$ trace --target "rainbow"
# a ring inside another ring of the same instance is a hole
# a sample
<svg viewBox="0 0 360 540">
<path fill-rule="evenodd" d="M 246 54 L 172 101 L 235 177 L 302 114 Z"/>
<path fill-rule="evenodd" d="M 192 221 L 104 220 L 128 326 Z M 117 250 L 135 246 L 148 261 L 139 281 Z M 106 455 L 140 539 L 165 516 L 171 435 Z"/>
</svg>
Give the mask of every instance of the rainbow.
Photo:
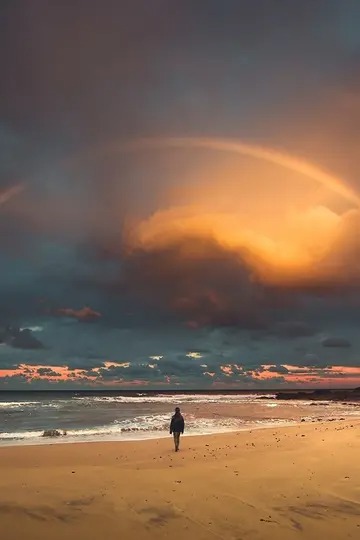
<svg viewBox="0 0 360 540">
<path fill-rule="evenodd" d="M 298 157 L 269 148 L 249 144 L 239 140 L 226 139 L 222 138 L 186 137 L 162 137 L 160 138 L 142 138 L 131 141 L 114 143 L 105 149 L 105 153 L 118 151 L 127 152 L 139 151 L 144 149 L 161 148 L 196 148 L 235 153 L 266 161 L 298 173 L 323 185 L 339 195 L 357 205 L 360 203 L 360 196 L 343 180 L 323 170 L 319 167 L 309 162 Z"/>
<path fill-rule="evenodd" d="M 266 161 L 298 173 L 323 185 L 335 193 L 343 197 L 353 204 L 360 205 L 360 195 L 342 179 L 335 176 L 323 170 L 319 167 L 301 158 L 266 147 L 249 144 L 239 140 L 220 138 L 190 137 L 158 137 L 154 138 L 140 138 L 129 141 L 121 141 L 113 142 L 103 147 L 97 147 L 82 155 L 65 160 L 69 165 L 84 159 L 93 159 L 97 157 L 120 152 L 136 152 L 148 149 L 177 148 L 195 148 L 234 153 Z M 25 183 L 20 183 L 0 193 L 0 206 L 17 195 L 25 189 Z"/>
</svg>

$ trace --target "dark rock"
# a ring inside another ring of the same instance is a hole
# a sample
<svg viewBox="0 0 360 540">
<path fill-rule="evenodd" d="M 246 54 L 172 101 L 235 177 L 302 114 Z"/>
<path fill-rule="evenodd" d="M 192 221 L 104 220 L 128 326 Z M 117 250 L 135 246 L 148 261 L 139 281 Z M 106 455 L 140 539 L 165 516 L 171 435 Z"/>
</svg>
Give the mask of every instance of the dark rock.
<svg viewBox="0 0 360 540">
<path fill-rule="evenodd" d="M 353 389 L 322 389 L 303 391 L 281 391 L 276 394 L 275 399 L 280 400 L 310 400 L 314 401 L 318 400 L 323 401 L 340 401 L 347 405 L 349 401 L 360 401 L 360 388 Z"/>
<path fill-rule="evenodd" d="M 67 432 L 65 431 L 61 432 L 61 431 L 54 429 L 50 429 L 52 430 L 44 430 L 42 437 L 53 437 L 66 436 L 67 434 Z"/>
</svg>

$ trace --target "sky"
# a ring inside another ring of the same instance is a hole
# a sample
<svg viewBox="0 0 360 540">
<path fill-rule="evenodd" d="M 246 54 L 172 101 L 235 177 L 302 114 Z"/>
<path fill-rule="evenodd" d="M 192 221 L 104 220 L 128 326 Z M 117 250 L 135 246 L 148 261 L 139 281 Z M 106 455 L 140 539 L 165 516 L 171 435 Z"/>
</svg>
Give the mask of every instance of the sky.
<svg viewBox="0 0 360 540">
<path fill-rule="evenodd" d="M 360 91 L 360 3 L 356 0 L 319 0 L 313 3 L 288 0 L 157 0 L 105 1 L 1 0 L 0 9 L 0 389 L 131 388 L 241 388 L 360 387 L 360 168 L 359 155 Z"/>
</svg>

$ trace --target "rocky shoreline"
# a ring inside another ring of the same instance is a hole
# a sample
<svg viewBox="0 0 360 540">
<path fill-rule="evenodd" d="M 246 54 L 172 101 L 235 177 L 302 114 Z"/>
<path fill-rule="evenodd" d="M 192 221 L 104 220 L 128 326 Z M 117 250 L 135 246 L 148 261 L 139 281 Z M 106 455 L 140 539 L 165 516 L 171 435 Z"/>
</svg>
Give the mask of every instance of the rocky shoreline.
<svg viewBox="0 0 360 540">
<path fill-rule="evenodd" d="M 351 402 L 358 401 L 360 404 L 360 387 L 353 389 L 320 389 L 304 391 L 303 390 L 295 391 L 281 391 L 276 394 L 275 399 L 280 400 L 302 400 L 325 401 L 330 401 Z"/>
</svg>

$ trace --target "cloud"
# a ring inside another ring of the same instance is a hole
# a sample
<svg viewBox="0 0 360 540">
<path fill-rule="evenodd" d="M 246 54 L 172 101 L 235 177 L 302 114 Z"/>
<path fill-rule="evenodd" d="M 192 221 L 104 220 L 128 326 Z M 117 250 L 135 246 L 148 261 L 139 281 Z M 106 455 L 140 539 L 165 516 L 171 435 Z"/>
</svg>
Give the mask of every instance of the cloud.
<svg viewBox="0 0 360 540">
<path fill-rule="evenodd" d="M 55 310 L 55 314 L 62 317 L 74 318 L 81 322 L 94 322 L 98 320 L 102 315 L 98 312 L 87 306 L 85 306 L 82 308 L 77 310 L 70 308 L 62 308 Z"/>
<path fill-rule="evenodd" d="M 152 364 L 145 362 L 105 362 L 102 366 L 91 369 L 76 370 L 61 366 L 48 367 L 39 365 L 20 365 L 17 370 L 0 370 L 0 384 L 8 385 L 9 383 L 18 381 L 22 378 L 36 388 L 39 381 L 47 381 L 52 384 L 56 381 L 60 384 L 72 384 L 79 387 L 89 385 L 101 387 L 112 386 L 116 383 L 126 387 L 135 384 L 152 387 L 173 386 L 204 388 L 208 387 L 215 388 L 222 385 L 236 387 L 244 385 L 254 388 L 273 388 L 288 385 L 329 383 L 332 379 L 344 384 L 360 381 L 360 367 L 313 365 L 305 365 L 301 368 L 297 365 L 265 365 L 247 369 L 242 365 L 234 363 L 216 365 L 209 369 L 204 366 L 199 366 L 202 370 L 188 370 L 189 365 L 183 362 L 184 357 L 170 358 L 164 365 Z"/>
<path fill-rule="evenodd" d="M 98 376 L 104 380 L 117 380 L 130 382 L 134 380 L 152 381 L 162 379 L 164 375 L 160 371 L 154 364 L 132 362 L 121 365 L 111 365 L 108 367 L 101 368 L 98 370 Z"/>
<path fill-rule="evenodd" d="M 317 367 L 326 367 L 328 362 L 324 362 L 317 354 L 311 353 L 306 353 L 303 357 L 298 363 L 299 366 L 310 367 L 308 368 Z"/>
<path fill-rule="evenodd" d="M 336 348 L 349 348 L 352 346 L 351 345 L 350 341 L 344 338 L 334 337 L 329 337 L 324 339 L 323 339 L 321 343 L 323 347 Z"/>
<path fill-rule="evenodd" d="M 59 372 L 53 370 L 53 369 L 46 367 L 41 367 L 36 370 L 36 372 L 39 376 L 44 377 L 55 377 L 59 376 Z"/>
<path fill-rule="evenodd" d="M 286 367 L 282 365 L 273 365 L 275 366 L 270 366 L 267 370 L 268 372 L 273 373 L 283 374 L 287 374 L 289 373 L 289 369 Z"/>
<path fill-rule="evenodd" d="M 234 327 L 257 331 L 263 330 L 285 339 L 292 339 L 314 336 L 319 330 L 305 321 L 281 321 L 281 311 L 299 308 L 306 299 L 319 297 L 336 298 L 343 294 L 356 294 L 360 289 L 360 266 L 357 265 L 360 233 L 360 213 L 355 209 L 338 215 L 328 208 L 317 206 L 286 218 L 290 221 L 282 225 L 271 222 L 278 238 L 255 230 L 254 217 L 249 218 L 248 224 L 240 217 L 224 213 L 213 213 L 205 205 L 198 207 L 173 206 L 166 210 L 155 212 L 150 218 L 140 222 L 125 234 L 121 257 L 121 283 L 119 289 L 134 297 L 142 298 L 148 308 L 164 314 L 169 313 L 192 329 L 204 327 Z M 263 216 L 259 215 L 257 227 L 262 229 Z M 344 250 L 348 254 L 346 266 L 342 263 Z M 259 214 L 254 205 L 254 215 Z M 281 239 L 282 230 L 286 237 Z"/>
<path fill-rule="evenodd" d="M 157 363 L 158 369 L 162 376 L 186 378 L 186 379 L 201 378 L 203 374 L 204 369 L 197 363 L 192 361 L 194 360 L 184 355 L 178 355 L 171 358 L 165 358 Z"/>
<path fill-rule="evenodd" d="M 113 1 L 107 10 L 82 9 L 81 2 L 44 10 L 37 2 L 28 2 L 24 12 L 11 1 L 4 12 L 4 32 L 0 32 L 3 97 L 0 104 L 0 251 L 0 323 L 20 330 L 1 333 L 0 362 L 4 370 L 22 362 L 106 370 L 105 361 L 130 362 L 128 369 L 113 365 L 118 375 L 163 378 L 165 372 L 186 381 L 202 381 L 202 374 L 191 371 L 199 361 L 185 358 L 186 352 L 207 348 L 203 364 L 216 381 L 234 380 L 218 368 L 241 363 L 250 374 L 264 362 L 273 365 L 314 363 L 319 368 L 326 363 L 358 366 L 358 309 L 360 305 L 360 212 L 341 189 L 334 190 L 295 171 L 253 157 L 202 148 L 143 148 L 134 153 L 119 152 L 119 143 L 146 136 L 239 138 L 252 145 L 275 148 L 282 154 L 297 155 L 359 194 L 358 155 L 359 96 L 358 37 L 354 25 L 359 9 L 355 2 L 293 3 L 292 7 L 264 1 L 264 17 L 258 18 L 256 2 L 228 2 L 232 6 L 213 1 L 204 19 L 202 2 L 180 2 L 176 12 L 142 0 L 124 7 Z M 321 336 L 346 336 L 354 346 L 340 349 L 322 345 Z M 27 50 L 21 44 L 24 26 L 32 47 Z M 14 62 L 21 84 L 14 85 Z M 42 346 L 38 336 L 51 350 L 51 355 Z"/>
<path fill-rule="evenodd" d="M 189 358 L 197 359 L 201 359 L 203 356 L 204 355 L 199 352 L 189 352 L 185 355 Z"/>
<path fill-rule="evenodd" d="M 342 218 L 335 232 L 331 245 L 322 262 L 326 268 L 335 268 L 339 274 L 340 281 L 344 284 L 348 283 L 351 288 L 354 284 L 359 285 L 360 279 L 360 211 L 355 209 L 346 213 Z"/>
<path fill-rule="evenodd" d="M 223 247 L 211 238 L 185 237 L 170 242 L 169 244 L 133 250 L 125 254 L 121 267 L 121 281 L 117 285 L 118 292 L 129 294 L 147 307 L 158 312 L 171 314 L 190 328 L 196 328 L 209 326 L 218 327 L 235 327 L 247 329 L 261 329 L 266 327 L 266 312 L 275 306 L 288 305 L 287 292 L 276 294 L 273 288 L 267 288 L 259 282 L 250 267 L 242 257 Z"/>
<path fill-rule="evenodd" d="M 43 331 L 43 327 L 41 326 L 31 326 L 33 327 L 28 327 L 27 329 L 31 331 L 32 332 L 41 332 Z M 24 328 L 20 328 L 21 331 L 26 329 L 27 328 L 25 326 Z"/>
<path fill-rule="evenodd" d="M 14 348 L 19 349 L 43 349 L 44 345 L 34 336 L 32 331 L 27 328 L 21 329 L 14 327 L 9 326 L 4 328 L 0 329 L 0 342 L 4 343 Z"/>
<path fill-rule="evenodd" d="M 227 210 L 219 211 L 215 195 L 223 196 L 223 187 L 221 183 L 210 186 L 214 192 L 210 198 L 205 194 L 205 201 L 198 205 L 176 205 L 156 212 L 147 219 L 139 222 L 128 234 L 127 242 L 134 250 L 141 249 L 151 252 L 168 249 L 175 245 L 192 238 L 212 241 L 229 253 L 243 261 L 257 279 L 264 284 L 277 284 L 282 287 L 293 286 L 300 288 L 312 287 L 324 284 L 336 286 L 360 285 L 360 267 L 357 263 L 360 246 L 360 213 L 357 208 L 338 213 L 323 205 L 308 204 L 306 209 L 299 211 L 291 211 L 287 208 L 291 201 L 285 201 L 280 205 L 276 216 L 271 215 L 271 227 L 261 211 L 261 206 L 252 201 L 252 216 L 245 219 L 241 211 L 235 212 L 230 197 Z M 233 198 L 237 197 L 237 188 L 232 184 L 229 188 L 229 192 L 233 191 Z M 206 190 L 206 183 L 198 187 L 199 191 Z M 247 189 L 251 198 L 253 189 L 250 185 Z"/>
<path fill-rule="evenodd" d="M 282 338 L 289 339 L 293 339 L 305 337 L 310 337 L 315 335 L 318 331 L 316 328 L 303 321 L 289 321 L 285 322 L 277 322 L 269 332 Z"/>
</svg>

